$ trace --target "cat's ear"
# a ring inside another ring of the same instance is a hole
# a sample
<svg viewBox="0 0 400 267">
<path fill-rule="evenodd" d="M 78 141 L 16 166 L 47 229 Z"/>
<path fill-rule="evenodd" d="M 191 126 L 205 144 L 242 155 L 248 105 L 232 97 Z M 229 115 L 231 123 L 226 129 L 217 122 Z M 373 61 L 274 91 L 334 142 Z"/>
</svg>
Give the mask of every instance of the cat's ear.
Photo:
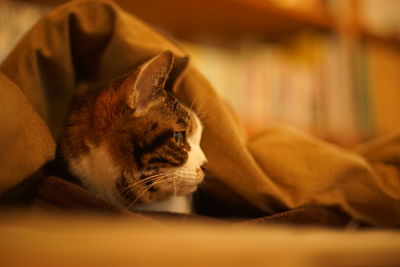
<svg viewBox="0 0 400 267">
<path fill-rule="evenodd" d="M 142 65 L 136 73 L 132 74 L 134 77 L 130 77 L 123 83 L 128 83 L 128 94 L 127 103 L 130 108 L 137 111 L 144 110 L 149 103 L 158 95 L 164 92 L 164 88 L 170 72 L 174 63 L 174 58 L 171 51 L 168 50 L 163 52 Z M 132 80 L 134 81 L 132 85 Z"/>
</svg>

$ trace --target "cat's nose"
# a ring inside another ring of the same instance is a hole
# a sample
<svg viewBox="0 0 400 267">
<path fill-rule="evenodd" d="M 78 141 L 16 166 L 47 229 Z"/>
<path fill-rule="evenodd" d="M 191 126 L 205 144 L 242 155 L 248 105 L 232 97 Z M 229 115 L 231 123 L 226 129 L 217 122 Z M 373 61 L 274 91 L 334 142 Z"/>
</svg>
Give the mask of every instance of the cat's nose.
<svg viewBox="0 0 400 267">
<path fill-rule="evenodd" d="M 205 163 L 207 162 L 203 163 L 200 167 L 196 168 L 196 172 L 198 175 L 203 173 L 205 172 L 207 167 L 207 163 Z"/>
<path fill-rule="evenodd" d="M 207 169 L 207 162 L 204 162 L 200 167 L 200 168 L 204 173 Z"/>
</svg>

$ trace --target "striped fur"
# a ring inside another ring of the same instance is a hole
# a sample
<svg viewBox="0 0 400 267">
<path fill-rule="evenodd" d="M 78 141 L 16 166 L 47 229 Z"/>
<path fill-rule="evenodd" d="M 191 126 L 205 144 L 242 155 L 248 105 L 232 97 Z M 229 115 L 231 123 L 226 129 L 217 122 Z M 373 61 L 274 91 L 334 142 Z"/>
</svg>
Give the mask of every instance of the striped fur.
<svg viewBox="0 0 400 267">
<path fill-rule="evenodd" d="M 61 142 L 61 152 L 72 174 L 78 177 L 89 189 L 116 204 L 127 207 L 134 207 L 140 203 L 147 203 L 159 201 L 174 196 L 183 196 L 192 193 L 202 181 L 204 175 L 202 168 L 206 161 L 204 154 L 200 147 L 202 128 L 200 121 L 193 111 L 184 106 L 169 92 L 164 87 L 173 63 L 173 58 L 171 52 L 164 52 L 143 65 L 137 70 L 113 81 L 110 85 L 92 91 L 81 100 L 73 109 L 69 117 Z"/>
</svg>

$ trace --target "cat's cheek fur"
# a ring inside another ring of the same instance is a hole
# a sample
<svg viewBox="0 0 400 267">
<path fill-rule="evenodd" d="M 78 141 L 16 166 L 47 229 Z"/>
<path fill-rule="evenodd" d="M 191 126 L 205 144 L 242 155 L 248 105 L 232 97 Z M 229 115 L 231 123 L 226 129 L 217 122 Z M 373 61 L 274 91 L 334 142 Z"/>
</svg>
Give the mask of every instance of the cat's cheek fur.
<svg viewBox="0 0 400 267">
<path fill-rule="evenodd" d="M 112 193 L 115 183 L 121 172 L 121 169 L 115 163 L 112 158 L 110 153 L 105 145 L 98 146 L 98 147 L 88 144 L 89 148 L 89 153 L 71 161 L 70 164 L 70 170 L 75 176 L 79 177 L 82 183 L 92 191 L 112 202 L 115 203 L 115 199 Z"/>
</svg>

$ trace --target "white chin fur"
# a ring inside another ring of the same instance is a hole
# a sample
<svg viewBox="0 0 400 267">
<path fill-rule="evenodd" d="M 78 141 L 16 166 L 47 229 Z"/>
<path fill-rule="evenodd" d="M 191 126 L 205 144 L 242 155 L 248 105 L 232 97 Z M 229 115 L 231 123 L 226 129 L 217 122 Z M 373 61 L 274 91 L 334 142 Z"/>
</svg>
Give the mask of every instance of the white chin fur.
<svg viewBox="0 0 400 267">
<path fill-rule="evenodd" d="M 174 196 L 162 201 L 150 203 L 143 204 L 139 204 L 135 205 L 134 209 L 137 210 L 158 211 L 171 212 L 188 214 L 192 212 L 192 197 L 193 196 L 190 195 L 186 196 Z"/>
<path fill-rule="evenodd" d="M 79 177 L 83 184 L 87 186 L 89 190 L 114 203 L 116 203 L 112 193 L 115 187 L 115 182 L 118 178 L 122 170 L 114 162 L 106 146 L 102 145 L 98 147 L 87 144 L 90 148 L 89 153 L 71 162 L 70 163 L 70 170 L 75 176 Z"/>
</svg>

